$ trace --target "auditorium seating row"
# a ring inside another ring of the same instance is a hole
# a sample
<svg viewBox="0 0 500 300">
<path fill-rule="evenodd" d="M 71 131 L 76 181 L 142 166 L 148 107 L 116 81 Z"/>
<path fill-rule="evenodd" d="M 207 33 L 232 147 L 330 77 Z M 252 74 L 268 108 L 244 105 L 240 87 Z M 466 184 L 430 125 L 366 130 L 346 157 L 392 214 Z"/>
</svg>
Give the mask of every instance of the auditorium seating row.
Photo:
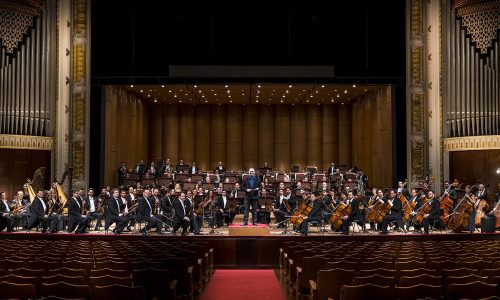
<svg viewBox="0 0 500 300">
<path fill-rule="evenodd" d="M 1 298 L 32 299 L 44 297 L 56 297 L 84 299 L 175 299 L 180 298 L 191 299 L 205 288 L 213 272 L 213 250 L 206 242 L 194 242 L 150 240 L 73 241 L 61 240 L 56 241 L 4 239 L 0 245 L 0 250 L 3 255 L 0 259 L 0 282 Z"/>
<path fill-rule="evenodd" d="M 280 274 L 290 293 L 298 298 L 306 296 L 315 299 L 325 300 L 329 298 L 336 299 L 365 299 L 369 295 L 382 299 L 416 299 L 428 297 L 433 299 L 484 298 L 499 296 L 500 270 L 500 241 L 410 241 L 406 242 L 396 241 L 349 241 L 345 242 L 331 241 L 326 242 L 310 241 L 304 242 L 292 241 L 284 242 L 280 250 Z"/>
</svg>

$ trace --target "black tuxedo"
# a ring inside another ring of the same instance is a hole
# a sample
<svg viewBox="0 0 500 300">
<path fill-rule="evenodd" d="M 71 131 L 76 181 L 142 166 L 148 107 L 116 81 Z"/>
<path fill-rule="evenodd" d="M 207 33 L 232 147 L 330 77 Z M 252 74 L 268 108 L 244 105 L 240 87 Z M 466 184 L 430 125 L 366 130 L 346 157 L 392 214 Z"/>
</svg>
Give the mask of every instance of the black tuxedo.
<svg viewBox="0 0 500 300">
<path fill-rule="evenodd" d="M 147 233 L 150 229 L 151 227 L 155 227 L 158 229 L 158 233 L 161 234 L 162 232 L 162 223 L 157 219 L 153 217 L 153 211 L 152 213 L 153 205 L 153 204 L 151 200 L 145 197 L 140 197 L 138 200 L 138 206 L 136 216 L 136 221 L 140 222 L 138 221 L 144 220 L 148 222 L 146 226 L 143 230 L 142 233 Z"/>
<path fill-rule="evenodd" d="M 360 226 L 364 227 L 364 218 L 359 208 L 360 204 L 359 199 L 356 197 L 350 200 L 350 202 L 351 211 L 349 214 L 347 219 L 343 220 L 342 221 L 342 230 L 343 234 L 348 234 L 349 232 L 349 224 L 352 222 L 357 222 Z"/>
<path fill-rule="evenodd" d="M 437 221 L 441 229 L 443 225 L 441 221 L 441 212 L 440 201 L 436 198 L 432 198 L 429 205 L 431 206 L 428 217 L 424 219 L 424 229 L 425 233 L 429 233 L 429 225 L 433 224 L 434 225 Z"/>
<path fill-rule="evenodd" d="M 335 167 L 330 166 L 327 171 L 327 175 L 331 176 L 332 175 L 335 173 Z"/>
<path fill-rule="evenodd" d="M 28 230 L 30 230 L 37 226 L 39 224 L 43 225 L 42 226 L 42 232 L 46 232 L 48 223 L 48 218 L 45 218 L 46 213 L 47 215 L 48 210 L 48 206 L 47 206 L 44 201 L 45 207 L 45 209 L 42 203 L 44 200 L 36 196 L 33 201 L 31 205 L 31 213 L 28 224 Z"/>
<path fill-rule="evenodd" d="M 387 233 L 387 228 L 389 223 L 395 220 L 396 220 L 398 228 L 402 228 L 403 224 L 402 211 L 402 203 L 399 197 L 395 197 L 393 201 L 392 206 L 390 210 L 384 217 L 382 221 L 382 231 L 383 233 Z M 386 204 L 388 201 L 387 199 Z"/>
<path fill-rule="evenodd" d="M 314 221 L 321 221 L 321 211 L 323 210 L 324 206 L 322 202 L 318 200 L 315 200 L 312 204 L 312 209 L 308 215 L 307 219 L 303 220 L 299 227 L 299 231 L 301 232 L 301 235 L 307 235 L 308 233 L 308 223 Z"/>
<path fill-rule="evenodd" d="M 112 222 L 116 222 L 114 233 L 120 234 L 128 222 L 128 218 L 126 218 L 122 216 L 120 216 L 122 201 L 120 197 L 116 198 L 111 197 L 108 201 L 108 210 L 106 216 L 106 221 L 105 230 L 107 230 Z"/>
<path fill-rule="evenodd" d="M 220 174 L 224 174 L 225 172 L 225 168 L 222 166 L 218 166 L 214 169 L 214 173 L 217 172 Z"/>
<path fill-rule="evenodd" d="M 187 235 L 187 229 L 189 225 L 189 221 L 184 218 L 188 216 L 189 208 L 189 206 L 185 204 L 183 208 L 183 201 L 177 198 L 173 201 L 174 213 L 174 217 L 173 221 L 174 227 L 173 226 L 174 233 L 180 228 L 182 227 L 182 235 Z"/>
<path fill-rule="evenodd" d="M 90 220 L 95 219 L 97 219 L 96 223 L 95 230 L 97 230 L 101 227 L 103 214 L 97 212 L 98 199 L 97 197 L 93 197 L 94 207 L 94 211 L 92 212 L 90 211 L 91 209 L 90 201 L 91 202 L 89 195 L 88 197 L 87 195 L 85 203 L 86 209 L 89 214 Z"/>
<path fill-rule="evenodd" d="M 190 166 L 188 170 L 188 174 L 190 175 L 197 174 L 199 170 L 200 169 L 196 166 Z M 194 168 L 194 172 L 193 170 Z"/>
<path fill-rule="evenodd" d="M 12 209 L 9 204 L 5 204 L 4 201 L 0 200 L 0 231 L 3 231 L 6 227 L 8 232 L 12 232 L 13 231 L 14 219 L 9 215 L 4 216 L 3 214 L 8 214 L 12 213 Z"/>
<path fill-rule="evenodd" d="M 90 220 L 88 216 L 82 216 L 82 204 L 79 197 L 73 197 L 69 199 L 68 208 L 68 232 L 71 233 L 76 227 L 76 233 L 85 233 L 86 230 L 89 224 L 89 220 Z M 78 225 L 78 227 L 75 226 Z"/>
<path fill-rule="evenodd" d="M 228 225 L 232 223 L 235 215 L 230 209 L 229 202 L 229 196 L 226 195 L 226 203 L 224 203 L 223 196 L 219 196 L 217 200 L 218 205 L 217 205 L 220 210 L 221 208 L 223 212 L 219 214 L 218 218 L 218 222 L 221 226 L 222 224 L 222 217 L 224 217 L 224 222 Z"/>
<path fill-rule="evenodd" d="M 243 181 L 242 188 L 246 193 L 245 196 L 244 205 L 245 209 L 244 216 L 244 225 L 248 224 L 249 211 L 251 205 L 252 213 L 252 223 L 256 225 L 257 219 L 257 210 L 259 194 L 257 189 L 262 185 L 258 176 L 253 176 L 253 182 L 250 175 Z M 251 189 L 251 192 L 246 190 Z"/>
</svg>

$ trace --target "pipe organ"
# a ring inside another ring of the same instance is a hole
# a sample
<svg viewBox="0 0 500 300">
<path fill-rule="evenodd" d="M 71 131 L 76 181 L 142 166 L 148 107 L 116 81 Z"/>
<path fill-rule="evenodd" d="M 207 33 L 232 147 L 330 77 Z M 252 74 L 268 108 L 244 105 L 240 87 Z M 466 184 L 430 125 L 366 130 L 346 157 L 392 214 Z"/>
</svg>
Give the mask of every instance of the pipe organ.
<svg viewBox="0 0 500 300">
<path fill-rule="evenodd" d="M 479 43 L 473 39 L 475 34 L 471 34 L 472 29 L 465 26 L 464 18 L 458 17 L 456 9 L 446 6 L 443 10 L 443 26 L 449 30 L 443 43 L 443 57 L 447 74 L 447 92 L 446 103 L 443 109 L 445 121 L 445 137 L 458 137 L 492 135 L 499 135 L 499 91 L 500 71 L 499 54 L 500 50 L 497 29 L 495 28 L 495 38 L 490 47 L 478 49 Z M 474 26 L 480 26 L 475 22 Z"/>
<path fill-rule="evenodd" d="M 55 83 L 57 79 L 54 70 L 56 64 L 55 49 L 55 18 L 55 1 L 36 1 L 26 2 L 24 6 L 18 2 L 14 5 L 7 1 L 0 5 L 0 18 L 3 24 L 7 24 L 8 28 L 0 31 L 0 38 L 2 42 L 0 65 L 0 134 L 43 136 L 53 136 L 54 121 Z M 34 4 L 38 3 L 40 7 L 28 7 Z M 16 38 L 12 32 L 21 33 Z"/>
</svg>

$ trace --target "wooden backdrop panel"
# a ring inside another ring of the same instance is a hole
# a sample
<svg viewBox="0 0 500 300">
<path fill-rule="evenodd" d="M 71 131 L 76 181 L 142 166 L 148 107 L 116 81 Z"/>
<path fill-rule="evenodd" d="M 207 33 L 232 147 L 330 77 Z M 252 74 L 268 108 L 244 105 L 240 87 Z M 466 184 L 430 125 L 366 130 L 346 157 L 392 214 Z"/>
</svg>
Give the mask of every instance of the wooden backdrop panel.
<svg viewBox="0 0 500 300">
<path fill-rule="evenodd" d="M 0 191 L 5 192 L 8 200 L 12 200 L 17 192 L 18 191 L 23 190 L 23 186 L 27 178 L 32 179 L 35 171 L 42 166 L 46 168 L 44 184 L 44 189 L 49 189 L 53 178 L 51 178 L 51 151 L 39 150 L 9 149 L 0 149 L 0 179 Z"/>
<path fill-rule="evenodd" d="M 260 168 L 266 160 L 274 170 L 285 171 L 297 164 L 303 170 L 308 165 L 315 165 L 321 170 L 326 169 L 331 163 L 340 164 L 355 165 L 367 171 L 372 185 L 383 186 L 390 186 L 392 177 L 392 136 L 390 112 L 391 106 L 390 91 L 383 88 L 365 96 L 354 99 L 351 105 L 283 105 L 228 105 L 148 104 L 122 88 L 109 88 L 106 99 L 105 150 L 105 184 L 116 185 L 117 179 L 116 170 L 122 160 L 126 161 L 129 168 L 134 167 L 138 160 L 143 159 L 147 162 L 157 158 L 160 154 L 164 159 L 169 158 L 174 166 L 183 158 L 188 165 L 194 161 L 204 171 L 213 170 L 219 161 L 223 162 L 227 170 L 246 170 L 250 167 Z M 123 130 L 125 122 L 129 125 L 127 130 Z"/>
</svg>

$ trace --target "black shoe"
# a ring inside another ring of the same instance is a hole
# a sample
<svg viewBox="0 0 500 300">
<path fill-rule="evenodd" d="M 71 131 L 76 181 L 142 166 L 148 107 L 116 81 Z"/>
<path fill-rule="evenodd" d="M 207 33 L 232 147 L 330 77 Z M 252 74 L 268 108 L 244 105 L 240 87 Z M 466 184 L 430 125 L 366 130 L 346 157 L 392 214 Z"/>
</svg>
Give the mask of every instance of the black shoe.
<svg viewBox="0 0 500 300">
<path fill-rule="evenodd" d="M 429 231 L 424 231 L 424 234 L 429 234 Z"/>
<path fill-rule="evenodd" d="M 248 226 L 248 223 L 242 223 L 244 224 L 240 224 L 240 226 Z"/>
<path fill-rule="evenodd" d="M 164 232 L 162 231 L 158 231 L 157 234 L 160 235 L 164 235 Z"/>
<path fill-rule="evenodd" d="M 198 232 L 199 233 L 194 233 L 194 235 L 202 235 L 202 233 Z"/>
<path fill-rule="evenodd" d="M 303 233 L 301 233 L 301 236 L 307 236 L 307 234 Z"/>
<path fill-rule="evenodd" d="M 148 233 L 146 229 L 144 228 L 139 231 L 144 235 L 148 235 Z"/>
<path fill-rule="evenodd" d="M 386 235 L 389 233 L 386 231 L 381 231 L 380 234 Z"/>
<path fill-rule="evenodd" d="M 188 234 L 188 232 L 186 231 L 182 231 L 181 236 L 187 236 Z"/>
<path fill-rule="evenodd" d="M 257 224 L 256 223 L 252 223 L 252 226 L 257 226 Z"/>
</svg>

